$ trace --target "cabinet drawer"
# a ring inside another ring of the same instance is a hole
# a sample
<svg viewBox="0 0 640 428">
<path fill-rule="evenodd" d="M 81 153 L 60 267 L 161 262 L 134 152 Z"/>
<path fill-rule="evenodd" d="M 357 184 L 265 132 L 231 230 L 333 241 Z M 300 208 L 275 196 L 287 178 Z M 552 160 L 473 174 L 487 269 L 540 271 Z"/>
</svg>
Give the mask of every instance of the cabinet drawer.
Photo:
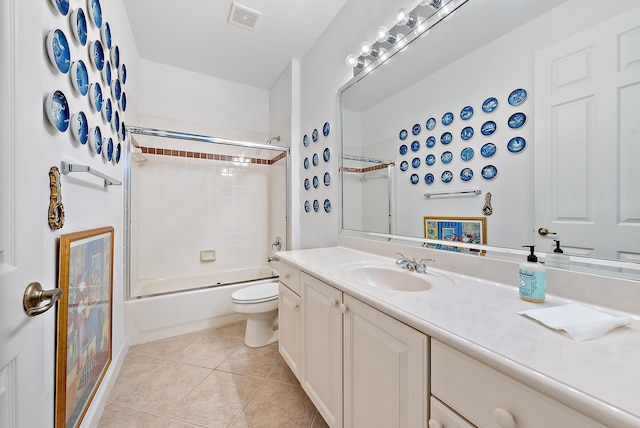
<svg viewBox="0 0 640 428">
<path fill-rule="evenodd" d="M 465 420 L 446 406 L 436 398 L 432 396 L 430 402 L 430 417 L 428 427 L 431 428 L 476 428 L 470 424 Z"/>
<path fill-rule="evenodd" d="M 472 423 L 483 428 L 506 428 L 516 427 L 520 428 L 557 427 L 569 428 L 600 427 L 604 426 L 566 406 L 451 348 L 432 338 L 431 378 L 432 382 L 432 394 Z"/>
<path fill-rule="evenodd" d="M 299 271 L 298 269 L 280 261 L 278 267 L 279 277 L 279 281 L 286 285 L 293 291 L 300 296 L 300 288 Z"/>
</svg>

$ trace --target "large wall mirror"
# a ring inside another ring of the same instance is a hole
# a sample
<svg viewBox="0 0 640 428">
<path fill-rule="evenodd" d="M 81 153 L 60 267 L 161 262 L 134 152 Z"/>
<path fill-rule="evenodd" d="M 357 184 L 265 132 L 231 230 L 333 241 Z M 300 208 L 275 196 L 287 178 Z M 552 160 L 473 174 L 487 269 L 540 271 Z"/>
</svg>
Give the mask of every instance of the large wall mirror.
<svg viewBox="0 0 640 428">
<path fill-rule="evenodd" d="M 597 266 L 607 275 L 640 278 L 640 0 L 619 0 L 608 2 L 589 0 L 463 0 L 453 15 L 449 15 L 375 69 L 359 73 L 339 91 L 343 146 L 342 181 L 343 188 L 342 233 L 382 237 L 410 237 L 419 245 L 422 238 L 488 245 L 499 255 L 534 243 L 538 253 L 552 253 L 558 241 L 565 254 Z"/>
</svg>

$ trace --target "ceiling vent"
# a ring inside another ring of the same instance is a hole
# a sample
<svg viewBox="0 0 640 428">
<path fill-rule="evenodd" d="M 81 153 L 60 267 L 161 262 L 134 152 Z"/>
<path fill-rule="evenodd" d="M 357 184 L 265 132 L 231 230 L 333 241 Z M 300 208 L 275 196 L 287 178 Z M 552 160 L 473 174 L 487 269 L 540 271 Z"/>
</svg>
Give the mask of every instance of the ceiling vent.
<svg viewBox="0 0 640 428">
<path fill-rule="evenodd" d="M 254 30 L 262 14 L 261 13 L 243 6 L 236 3 L 232 3 L 228 21 L 230 23 L 247 29 Z"/>
</svg>

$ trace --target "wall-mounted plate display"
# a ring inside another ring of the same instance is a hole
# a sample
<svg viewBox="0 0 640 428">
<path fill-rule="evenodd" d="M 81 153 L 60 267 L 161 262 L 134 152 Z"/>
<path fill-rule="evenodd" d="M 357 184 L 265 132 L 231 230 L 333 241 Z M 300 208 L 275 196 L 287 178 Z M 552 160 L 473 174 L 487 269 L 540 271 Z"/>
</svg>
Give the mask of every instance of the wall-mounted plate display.
<svg viewBox="0 0 640 428">
<path fill-rule="evenodd" d="M 497 174 L 497 168 L 493 165 L 487 165 L 482 168 L 482 169 L 481 173 L 482 177 L 488 180 L 490 180 L 494 178 Z"/>
<path fill-rule="evenodd" d="M 482 107 L 483 112 L 487 113 L 491 113 L 497 109 L 498 105 L 498 101 L 495 97 L 491 97 L 489 98 L 488 98 L 483 102 Z"/>
<path fill-rule="evenodd" d="M 404 129 L 399 132 L 399 139 L 404 141 L 407 138 L 408 134 L 407 130 Z"/>
<path fill-rule="evenodd" d="M 432 130 L 435 128 L 436 124 L 437 123 L 435 118 L 431 117 L 433 118 L 430 118 L 426 121 L 425 126 L 427 130 Z"/>
<path fill-rule="evenodd" d="M 513 106 L 517 106 L 521 104 L 526 100 L 527 96 L 527 91 L 524 89 L 520 88 L 513 91 L 512 91 L 508 97 L 508 103 Z"/>
<path fill-rule="evenodd" d="M 84 47 L 87 43 L 88 37 L 86 16 L 82 8 L 78 8 L 73 10 L 70 16 L 70 22 L 74 38 Z"/>
<path fill-rule="evenodd" d="M 318 188 L 319 184 L 319 180 L 317 176 L 314 176 L 312 180 L 312 184 L 314 188 Z"/>
<path fill-rule="evenodd" d="M 417 184 L 419 181 L 419 176 L 415 173 L 410 176 L 410 180 L 411 184 Z"/>
<path fill-rule="evenodd" d="M 120 82 L 120 80 L 116 78 L 111 86 L 112 95 L 116 102 L 120 100 L 122 93 L 122 88 Z"/>
<path fill-rule="evenodd" d="M 121 156 L 121 152 L 122 148 L 121 143 L 117 143 L 114 154 L 113 159 L 116 164 L 118 164 L 120 160 Z"/>
<path fill-rule="evenodd" d="M 492 157 L 496 152 L 497 149 L 494 143 L 487 143 L 482 146 L 480 150 L 481 156 L 482 156 L 486 158 Z"/>
<path fill-rule="evenodd" d="M 325 199 L 324 202 L 324 210 L 327 214 L 328 213 L 330 212 L 332 207 L 331 208 L 331 203 L 329 199 Z"/>
<path fill-rule="evenodd" d="M 310 212 L 311 208 L 311 205 L 309 201 L 307 200 L 305 200 L 304 204 L 304 208 L 305 212 Z"/>
<path fill-rule="evenodd" d="M 433 174 L 431 173 L 427 173 L 424 177 L 425 184 L 430 185 L 434 183 L 435 178 Z"/>
<path fill-rule="evenodd" d="M 89 88 L 89 77 L 87 68 L 85 64 L 82 60 L 78 60 L 72 64 L 70 73 L 72 85 L 75 90 L 79 93 L 84 96 L 88 94 Z"/>
<path fill-rule="evenodd" d="M 508 126 L 513 129 L 517 129 L 521 127 L 525 124 L 526 120 L 526 115 L 523 113 L 519 112 L 517 113 L 513 113 L 508 120 Z"/>
<path fill-rule="evenodd" d="M 103 21 L 102 12 L 100 2 L 99 0 L 87 0 L 87 8 L 92 21 L 97 28 L 101 28 Z"/>
<path fill-rule="evenodd" d="M 472 127 L 468 126 L 464 128 L 463 128 L 461 132 L 461 136 L 462 140 L 466 141 L 472 138 L 474 134 L 474 130 Z"/>
<path fill-rule="evenodd" d="M 89 95 L 90 104 L 96 112 L 100 112 L 102 110 L 103 102 L 102 93 L 102 89 L 99 83 L 95 81 L 95 83 L 90 84 Z"/>
<path fill-rule="evenodd" d="M 119 46 L 115 45 L 109 49 L 110 51 L 111 62 L 116 70 L 120 67 L 120 57 Z"/>
<path fill-rule="evenodd" d="M 313 208 L 314 212 L 318 212 L 319 210 L 319 202 L 317 199 L 313 201 Z"/>
<path fill-rule="evenodd" d="M 450 132 L 446 132 L 442 134 L 440 140 L 443 145 L 448 145 L 452 140 L 452 135 Z"/>
<path fill-rule="evenodd" d="M 312 157 L 312 162 L 313 166 L 317 166 L 319 161 L 319 158 L 317 153 L 314 153 Z"/>
<path fill-rule="evenodd" d="M 419 168 L 420 164 L 421 163 L 420 158 L 416 157 L 412 159 L 412 166 L 415 170 L 415 168 Z"/>
<path fill-rule="evenodd" d="M 123 120 L 121 123 L 120 129 L 120 133 L 119 131 L 118 135 L 121 141 L 125 141 L 126 137 L 126 126 Z"/>
<path fill-rule="evenodd" d="M 473 148 L 469 147 L 465 147 L 461 152 L 460 156 L 463 161 L 469 161 L 472 159 L 473 159 L 475 153 L 474 152 Z"/>
<path fill-rule="evenodd" d="M 119 77 L 121 81 L 122 85 L 126 84 L 127 76 L 127 72 L 126 67 L 124 63 L 123 62 L 120 66 L 119 70 L 118 68 Z"/>
<path fill-rule="evenodd" d="M 443 164 L 447 164 L 451 162 L 453 160 L 453 156 L 452 152 L 448 151 L 446 151 L 442 153 L 441 157 L 441 161 Z"/>
<path fill-rule="evenodd" d="M 493 121 L 488 121 L 484 123 L 483 123 L 481 127 L 481 131 L 482 135 L 487 136 L 491 135 L 496 131 L 497 127 L 495 122 Z"/>
<path fill-rule="evenodd" d="M 454 118 L 454 116 L 452 112 L 446 112 L 442 117 L 441 121 L 443 125 L 448 126 L 453 122 Z"/>
<path fill-rule="evenodd" d="M 331 177 L 328 171 L 324 173 L 323 181 L 325 186 L 329 186 L 331 183 Z"/>
<path fill-rule="evenodd" d="M 307 178 L 305 178 L 304 182 L 304 186 L 305 190 L 309 190 L 310 188 L 310 180 Z"/>
<path fill-rule="evenodd" d="M 308 135 L 306 133 L 303 137 L 303 145 L 304 147 L 308 147 L 309 143 Z"/>
<path fill-rule="evenodd" d="M 307 157 L 305 157 L 303 163 L 303 165 L 304 169 L 308 169 L 310 164 L 309 162 L 309 158 Z"/>
<path fill-rule="evenodd" d="M 473 177 L 473 170 L 470 168 L 465 168 L 461 170 L 460 175 L 461 180 L 465 182 L 470 181 Z"/>
<path fill-rule="evenodd" d="M 417 152 L 420 148 L 420 142 L 416 140 L 414 140 L 411 144 L 411 149 L 413 152 Z"/>
<path fill-rule="evenodd" d="M 57 9 L 61 15 L 65 16 L 68 14 L 69 10 L 69 0 L 51 0 L 51 2 Z"/>
<path fill-rule="evenodd" d="M 443 183 L 447 183 L 451 182 L 453 178 L 453 174 L 451 171 L 447 170 L 441 174 L 441 179 Z"/>
<path fill-rule="evenodd" d="M 102 150 L 102 135 L 100 127 L 97 126 L 90 129 L 89 134 L 89 140 L 90 148 L 97 154 L 101 154 Z"/>
<path fill-rule="evenodd" d="M 317 142 L 318 140 L 318 130 L 316 129 L 315 128 L 312 132 L 312 140 L 313 142 Z"/>
<path fill-rule="evenodd" d="M 436 159 L 435 155 L 431 154 L 430 154 L 425 158 L 425 162 L 427 166 L 431 166 L 435 164 L 436 160 Z"/>
<path fill-rule="evenodd" d="M 127 106 L 126 93 L 124 92 L 122 92 L 120 100 L 120 107 L 123 113 L 124 111 L 125 113 Z"/>
<path fill-rule="evenodd" d="M 415 136 L 419 135 L 421 131 L 421 125 L 419 124 L 415 124 L 412 128 L 412 134 Z"/>
<path fill-rule="evenodd" d="M 507 144 L 507 148 L 509 152 L 514 153 L 518 153 L 522 151 L 526 146 L 526 141 L 524 138 L 520 137 L 515 137 L 511 139 L 510 139 L 508 143 Z"/>
<path fill-rule="evenodd" d="M 94 40 L 89 43 L 89 52 L 90 60 L 93 65 L 98 71 L 102 71 L 104 67 L 105 61 L 105 55 L 104 50 L 102 44 L 99 40 Z"/>
<path fill-rule="evenodd" d="M 104 47 L 109 51 L 112 47 L 112 39 L 110 26 L 108 22 L 104 22 L 104 24 L 101 29 L 101 37 Z"/>
<path fill-rule="evenodd" d="M 89 128 L 87 118 L 84 112 L 80 111 L 72 115 L 70 126 L 73 137 L 81 144 L 84 145 L 88 142 L 89 136 Z"/>
<path fill-rule="evenodd" d="M 330 150 L 329 148 L 325 148 L 323 152 L 323 159 L 325 163 L 329 162 L 330 158 Z"/>
<path fill-rule="evenodd" d="M 117 109 L 114 109 L 113 114 L 113 118 L 111 122 L 111 123 L 113 130 L 116 134 L 119 132 L 120 126 L 120 118 Z"/>
<path fill-rule="evenodd" d="M 330 132 L 330 126 L 329 122 L 325 122 L 323 126 L 323 134 L 326 138 L 329 134 Z"/>
<path fill-rule="evenodd" d="M 405 155 L 407 153 L 408 149 L 407 145 L 406 144 L 402 144 L 399 148 L 399 151 L 400 155 Z"/>
<path fill-rule="evenodd" d="M 112 74 L 111 65 L 109 60 L 108 59 L 105 63 L 101 73 L 103 81 L 107 87 L 111 86 L 112 78 Z"/>
<path fill-rule="evenodd" d="M 61 132 L 65 132 L 69 128 L 70 118 L 70 111 L 67 99 L 63 92 L 59 90 L 56 90 L 48 95 L 45 101 L 45 109 L 47 118 L 53 126 Z"/>
<path fill-rule="evenodd" d="M 113 139 L 110 137 L 107 139 L 106 137 L 103 141 L 103 155 L 104 157 L 107 161 L 111 161 L 113 157 L 113 153 L 114 149 Z"/>
<path fill-rule="evenodd" d="M 104 119 L 107 123 L 110 123 L 112 119 L 113 110 L 112 103 L 110 98 L 107 98 L 105 102 L 102 110 L 102 114 Z"/>
<path fill-rule="evenodd" d="M 403 171 L 407 171 L 408 167 L 408 162 L 406 161 L 402 161 L 400 164 L 400 170 Z"/>
<path fill-rule="evenodd" d="M 46 46 L 49 59 L 53 66 L 57 68 L 61 72 L 65 74 L 69 72 L 71 65 L 71 55 L 68 41 L 63 31 L 58 29 L 49 32 L 46 38 Z"/>
<path fill-rule="evenodd" d="M 472 115 L 473 117 L 474 110 L 472 106 L 467 106 L 463 107 L 460 113 L 460 118 L 465 121 L 471 119 Z"/>
<path fill-rule="evenodd" d="M 434 136 L 431 136 L 426 139 L 426 143 L 425 143 L 427 148 L 431 148 L 435 146 L 436 142 L 436 140 Z"/>
</svg>

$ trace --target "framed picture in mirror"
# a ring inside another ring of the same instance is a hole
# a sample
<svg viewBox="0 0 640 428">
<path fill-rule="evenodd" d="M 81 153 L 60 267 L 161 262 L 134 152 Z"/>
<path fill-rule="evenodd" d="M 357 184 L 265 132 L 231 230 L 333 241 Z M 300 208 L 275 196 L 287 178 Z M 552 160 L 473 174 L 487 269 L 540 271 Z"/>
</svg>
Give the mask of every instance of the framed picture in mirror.
<svg viewBox="0 0 640 428">
<path fill-rule="evenodd" d="M 486 217 L 429 216 L 424 216 L 424 237 L 428 239 L 461 243 L 466 244 L 486 244 Z M 483 254 L 480 250 L 453 245 L 426 243 L 425 247 L 456 252 L 476 253 Z"/>
</svg>

